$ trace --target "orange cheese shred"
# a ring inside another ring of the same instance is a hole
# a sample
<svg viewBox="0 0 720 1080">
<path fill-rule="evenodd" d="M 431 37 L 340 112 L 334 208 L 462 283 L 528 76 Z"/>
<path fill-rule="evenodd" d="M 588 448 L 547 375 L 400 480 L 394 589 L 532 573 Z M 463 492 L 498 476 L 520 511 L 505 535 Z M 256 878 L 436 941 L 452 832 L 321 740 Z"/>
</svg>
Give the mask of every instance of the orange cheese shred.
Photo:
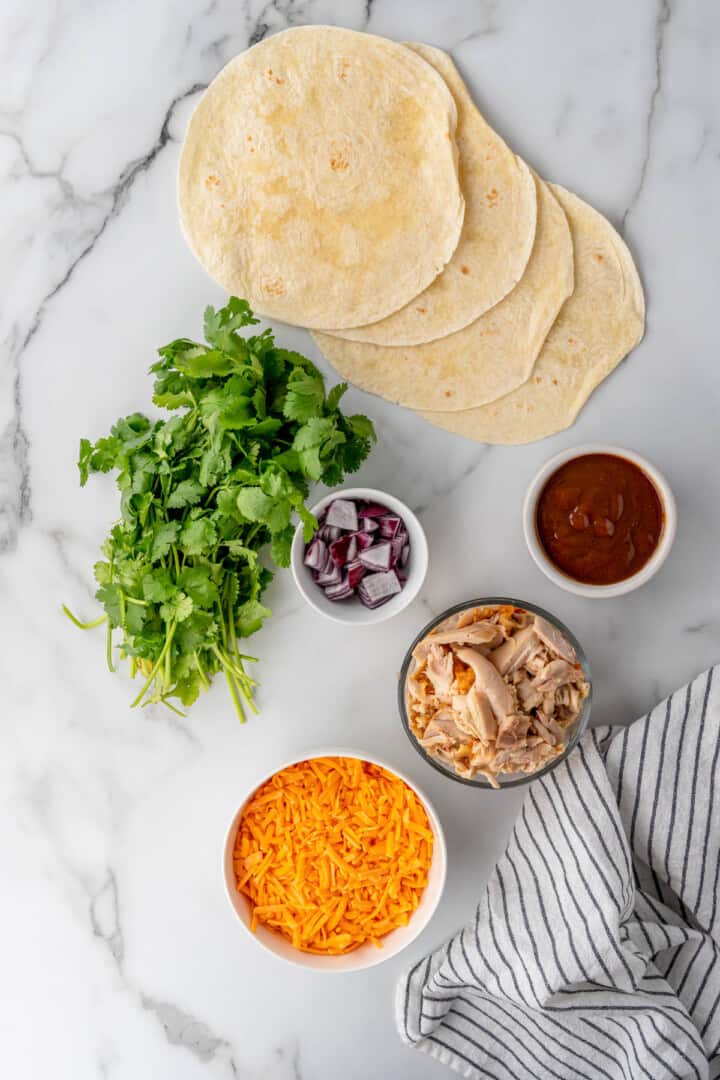
<svg viewBox="0 0 720 1080">
<path fill-rule="evenodd" d="M 261 924 L 285 937 L 299 950 L 322 955 L 343 955 L 370 941 L 381 947 L 381 937 L 409 922 L 427 884 L 433 848 L 433 832 L 423 805 L 407 783 L 383 768 L 355 758 L 327 757 L 297 763 L 275 774 L 255 792 L 242 814 L 234 843 L 233 861 L 237 889 L 249 899 L 252 907 L 251 929 Z"/>
</svg>

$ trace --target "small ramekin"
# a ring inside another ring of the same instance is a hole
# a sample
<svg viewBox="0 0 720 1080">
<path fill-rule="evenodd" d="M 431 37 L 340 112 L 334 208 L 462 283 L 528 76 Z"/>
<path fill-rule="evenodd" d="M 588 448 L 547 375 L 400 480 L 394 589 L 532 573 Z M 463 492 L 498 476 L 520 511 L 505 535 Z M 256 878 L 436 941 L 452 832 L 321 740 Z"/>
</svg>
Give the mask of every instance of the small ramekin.
<svg viewBox="0 0 720 1080">
<path fill-rule="evenodd" d="M 278 958 L 302 967 L 328 973 L 339 973 L 367 969 L 395 956 L 413 942 L 427 925 L 437 908 L 444 890 L 447 871 L 447 851 L 445 835 L 436 812 L 426 795 L 402 772 L 393 765 L 370 754 L 341 747 L 328 747 L 314 750 L 282 762 L 260 779 L 246 795 L 232 819 L 226 835 L 223 854 L 223 872 L 226 894 L 236 916 L 255 943 Z M 399 927 L 382 938 L 382 948 L 368 942 L 348 954 L 337 956 L 324 956 L 300 951 L 281 935 L 260 924 L 254 933 L 250 928 L 252 916 L 250 900 L 237 890 L 233 861 L 234 842 L 239 823 L 246 806 L 257 790 L 276 773 L 291 765 L 318 757 L 348 757 L 370 762 L 385 769 L 402 780 L 413 790 L 425 809 L 433 834 L 433 854 L 427 884 L 418 906 L 405 926 Z"/>
<path fill-rule="evenodd" d="M 564 590 L 584 597 L 602 599 L 624 595 L 647 583 L 658 571 L 665 561 L 674 541 L 677 525 L 677 514 L 674 496 L 666 477 L 650 462 L 635 452 L 622 447 L 602 444 L 589 444 L 567 449 L 547 461 L 534 477 L 526 493 L 523 508 L 523 527 L 526 543 L 531 557 L 547 578 Z M 588 454 L 607 454 L 627 459 L 641 469 L 655 487 L 663 509 L 663 527 L 657 547 L 648 562 L 636 573 L 621 581 L 606 585 L 595 585 L 577 581 L 565 574 L 551 561 L 538 537 L 536 523 L 536 510 L 539 497 L 549 477 L 568 461 Z"/>
<path fill-rule="evenodd" d="M 428 544 L 423 528 L 414 512 L 398 498 L 381 490 L 357 487 L 333 491 L 312 507 L 312 512 L 317 518 L 329 504 L 339 498 L 364 500 L 385 506 L 403 519 L 408 532 L 410 544 L 410 557 L 407 569 L 407 578 L 401 591 L 384 604 L 374 609 L 366 608 L 357 597 L 344 601 L 329 601 L 323 591 L 313 580 L 311 570 L 304 564 L 305 544 L 301 524 L 296 530 L 291 550 L 291 568 L 298 590 L 310 606 L 330 620 L 348 625 L 373 625 L 387 620 L 405 609 L 417 595 L 425 579 L 428 566 Z"/>
</svg>

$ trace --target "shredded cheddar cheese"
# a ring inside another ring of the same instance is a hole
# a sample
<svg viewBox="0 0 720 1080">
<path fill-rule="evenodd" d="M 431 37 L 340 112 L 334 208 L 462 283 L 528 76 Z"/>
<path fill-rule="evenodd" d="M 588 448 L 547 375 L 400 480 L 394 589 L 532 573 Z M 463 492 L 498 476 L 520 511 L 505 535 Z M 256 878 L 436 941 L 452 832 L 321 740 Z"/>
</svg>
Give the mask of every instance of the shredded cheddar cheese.
<svg viewBox="0 0 720 1080">
<path fill-rule="evenodd" d="M 424 808 L 414 792 L 400 778 L 373 764 L 353 758 L 315 758 L 291 766 L 275 774 L 252 797 L 241 818 L 234 845 L 234 868 L 237 887 L 252 903 L 252 930 L 260 923 L 285 936 L 298 950 L 336 956 L 353 950 L 369 940 L 380 946 L 382 937 L 399 926 L 406 925 L 418 905 L 427 882 L 433 847 L 433 833 Z"/>
</svg>

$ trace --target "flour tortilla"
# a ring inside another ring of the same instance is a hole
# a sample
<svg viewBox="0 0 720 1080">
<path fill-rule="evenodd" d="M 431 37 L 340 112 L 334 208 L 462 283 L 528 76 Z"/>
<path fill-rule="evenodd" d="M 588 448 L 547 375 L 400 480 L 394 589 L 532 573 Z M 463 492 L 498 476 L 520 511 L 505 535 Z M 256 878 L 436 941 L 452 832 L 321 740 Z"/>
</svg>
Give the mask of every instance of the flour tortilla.
<svg viewBox="0 0 720 1080">
<path fill-rule="evenodd" d="M 521 278 L 533 248 L 536 225 L 536 190 L 530 170 L 508 147 L 486 122 L 476 107 L 449 55 L 438 49 L 422 44 L 408 45 L 438 71 L 453 94 L 459 112 L 456 136 L 459 153 L 461 187 L 466 201 L 464 224 L 459 243 L 450 262 L 426 290 L 399 311 L 372 325 L 343 331 L 338 335 L 351 340 L 393 346 L 421 344 L 446 336 L 463 328 L 485 313 L 510 292 Z"/>
<path fill-rule="evenodd" d="M 462 410 L 497 399 L 522 384 L 528 378 L 545 338 L 561 307 L 573 288 L 573 252 L 569 228 L 563 211 L 546 185 L 537 179 L 538 213 L 535 245 L 522 280 L 504 300 L 467 327 L 447 337 L 422 345 L 396 348 L 353 342 L 319 333 L 313 335 L 323 354 L 343 377 L 364 390 L 375 393 L 395 403 L 417 409 Z"/>
<path fill-rule="evenodd" d="M 545 438 L 570 426 L 595 388 L 604 380 L 643 337 L 645 308 L 642 285 L 628 248 L 606 219 L 572 193 L 556 185 L 550 186 L 569 219 L 575 252 L 575 291 L 563 308 L 544 345 L 531 376 L 525 384 L 494 403 L 451 415 L 438 411 L 421 413 L 431 424 L 484 443 L 521 444 Z"/>
<path fill-rule="evenodd" d="M 230 292 L 246 298 L 257 312 L 297 325 L 338 328 L 382 319 L 425 289 L 449 260 L 458 243 L 465 208 L 457 173 L 456 108 L 451 94 L 437 72 L 412 50 L 381 38 L 335 27 L 311 26 L 290 29 L 256 45 L 230 62 L 212 82 L 193 114 L 182 149 L 177 183 L 181 221 L 189 246 L 212 277 Z"/>
</svg>

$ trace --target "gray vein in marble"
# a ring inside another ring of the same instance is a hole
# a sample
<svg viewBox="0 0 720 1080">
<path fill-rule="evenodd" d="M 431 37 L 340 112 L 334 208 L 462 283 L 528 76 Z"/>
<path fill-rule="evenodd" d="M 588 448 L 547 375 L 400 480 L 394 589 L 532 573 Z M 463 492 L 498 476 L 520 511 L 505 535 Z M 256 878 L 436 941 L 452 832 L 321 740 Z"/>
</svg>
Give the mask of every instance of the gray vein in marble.
<svg viewBox="0 0 720 1080">
<path fill-rule="evenodd" d="M 720 634 L 720 622 L 709 620 L 683 627 L 682 633 L 692 635 L 709 633 L 715 635 Z"/>
<path fill-rule="evenodd" d="M 232 1056 L 230 1042 L 214 1034 L 207 1024 L 169 1002 L 155 999 L 142 993 L 140 999 L 143 1007 L 154 1015 L 163 1027 L 167 1039 L 170 1044 L 184 1047 L 201 1061 L 207 1063 L 220 1055 L 225 1058 L 234 1076 L 239 1076 L 240 1072 Z"/>
<path fill-rule="evenodd" d="M 162 1027 L 168 1042 L 172 1045 L 182 1046 L 205 1064 L 219 1058 L 228 1065 L 232 1076 L 237 1077 L 241 1073 L 233 1057 L 232 1046 L 228 1040 L 214 1033 L 206 1023 L 169 1001 L 157 999 L 136 988 L 126 976 L 123 967 L 125 955 L 125 946 L 120 915 L 119 896 L 116 875 L 109 867 L 101 886 L 90 898 L 89 916 L 93 935 L 107 946 L 125 986 L 136 997 L 143 1008 L 154 1015 Z"/>
<path fill-rule="evenodd" d="M 37 168 L 33 162 L 21 137 L 16 131 L 8 130 L 0 131 L 0 137 L 9 139 L 16 145 L 26 169 L 27 175 L 34 179 L 51 179 L 56 181 L 60 189 L 67 198 L 79 203 L 88 201 L 79 197 L 64 175 L 64 171 L 69 152 L 62 155 L 58 169 L 54 170 L 42 170 Z"/>
<path fill-rule="evenodd" d="M 554 129 L 554 133 L 557 138 L 562 138 L 565 134 L 569 126 L 572 115 L 575 109 L 575 99 L 569 95 L 564 95 Z"/>
<path fill-rule="evenodd" d="M 496 0 L 480 0 L 476 7 L 481 16 L 481 24 L 475 29 L 454 43 L 451 48 L 456 48 L 484 37 L 492 36 L 500 30 L 496 20 L 497 10 L 497 4 Z"/>
<path fill-rule="evenodd" d="M 430 493 L 429 500 L 411 508 L 416 515 L 420 515 L 427 510 L 438 496 L 445 496 L 449 495 L 475 472 L 484 461 L 489 453 L 493 448 L 489 445 L 485 445 L 474 460 L 468 465 L 453 479 L 451 483 L 439 490 L 433 489 Z"/>
<path fill-rule="evenodd" d="M 666 30 L 671 18 L 670 0 L 659 0 L 659 7 L 655 22 L 654 35 L 655 76 L 646 116 L 645 129 L 645 146 L 637 184 L 622 218 L 621 231 L 624 235 L 629 218 L 636 208 L 642 194 L 646 179 L 650 160 L 653 138 L 654 122 L 663 82 L 663 59 Z"/>
<path fill-rule="evenodd" d="M 89 912 L 93 935 L 106 943 L 119 968 L 122 969 L 124 957 L 124 942 L 119 912 L 118 890 L 115 875 L 111 868 L 108 868 L 106 877 L 100 888 L 91 898 Z"/>
<path fill-rule="evenodd" d="M 40 328 L 49 303 L 53 300 L 70 280 L 78 266 L 91 252 L 111 221 L 118 216 L 124 206 L 134 183 L 138 176 L 147 171 L 164 148 L 171 140 L 169 129 L 177 106 L 204 89 L 206 84 L 194 83 L 191 87 L 177 95 L 171 102 L 167 109 L 156 141 L 146 154 L 128 164 L 113 187 L 102 194 L 109 195 L 111 199 L 110 207 L 89 242 L 72 262 L 61 279 L 44 298 L 39 305 L 34 318 L 26 335 L 16 354 L 18 361 Z"/>
<path fill-rule="evenodd" d="M 10 359 L 15 371 L 14 392 L 14 415 L 0 439 L 0 553 L 14 549 L 20 527 L 31 520 L 31 479 L 28 461 L 29 441 L 23 425 L 20 365 L 27 348 L 41 327 L 49 305 L 72 278 L 77 268 L 92 251 L 111 221 L 119 215 L 138 176 L 146 172 L 171 139 L 170 126 L 177 106 L 205 88 L 205 84 L 195 83 L 171 100 L 164 116 L 158 137 L 146 154 L 127 165 L 114 186 L 99 197 L 110 196 L 110 207 L 60 278 L 40 302 L 22 339 L 18 341 L 19 334 L 16 326 L 8 343 Z M 59 171 L 46 173 L 35 169 L 19 137 L 12 132 L 3 132 L 5 136 L 11 138 L 18 146 L 30 176 L 36 179 L 55 179 L 69 203 L 80 206 L 88 201 L 79 198 L 62 175 L 62 163 Z"/>
<path fill-rule="evenodd" d="M 13 416 L 0 438 L 0 553 L 14 549 L 19 527 L 29 522 L 31 515 L 31 495 L 29 461 L 29 440 L 22 420 L 22 402 L 20 377 L 16 358 L 13 382 Z M 11 355 L 15 337 L 13 333 L 10 343 Z"/>
<path fill-rule="evenodd" d="M 254 21 L 248 25 L 248 46 L 252 46 L 263 40 L 269 34 L 301 24 L 306 20 L 306 5 L 304 0 L 270 0 L 261 9 Z"/>
<path fill-rule="evenodd" d="M 64 529 L 58 528 L 38 530 L 42 535 L 48 538 L 59 559 L 62 566 L 72 578 L 90 598 L 94 599 L 95 587 L 88 584 L 87 575 L 79 570 L 70 559 L 67 549 L 69 541 L 68 535 Z"/>
</svg>

